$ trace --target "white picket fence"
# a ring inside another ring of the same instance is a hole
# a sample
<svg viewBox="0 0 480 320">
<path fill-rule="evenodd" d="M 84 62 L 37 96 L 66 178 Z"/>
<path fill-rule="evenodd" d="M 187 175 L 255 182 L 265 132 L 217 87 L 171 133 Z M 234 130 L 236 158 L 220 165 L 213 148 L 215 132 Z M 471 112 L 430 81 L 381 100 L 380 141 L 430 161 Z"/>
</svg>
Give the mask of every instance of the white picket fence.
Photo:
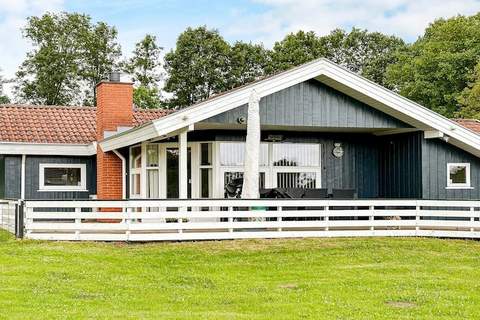
<svg viewBox="0 0 480 320">
<path fill-rule="evenodd" d="M 474 238 L 480 238 L 480 201 L 384 200 L 314 200 L 300 199 L 296 200 L 278 199 L 271 200 L 204 199 L 200 200 L 145 200 L 109 201 L 25 201 L 25 236 L 31 239 L 60 240 L 139 241 L 194 240 L 257 238 L 329 237 L 382 236 L 420 236 Z"/>
<path fill-rule="evenodd" d="M 12 233 L 15 233 L 15 203 L 14 201 L 4 200 L 0 200 L 0 229 L 3 229 L 8 231 Z"/>
</svg>

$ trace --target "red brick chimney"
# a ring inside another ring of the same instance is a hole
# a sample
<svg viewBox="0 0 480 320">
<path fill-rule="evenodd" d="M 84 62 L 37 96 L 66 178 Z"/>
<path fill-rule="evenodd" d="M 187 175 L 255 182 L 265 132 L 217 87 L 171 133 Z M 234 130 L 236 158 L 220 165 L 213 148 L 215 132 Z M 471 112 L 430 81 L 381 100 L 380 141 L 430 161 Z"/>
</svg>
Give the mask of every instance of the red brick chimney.
<svg viewBox="0 0 480 320">
<path fill-rule="evenodd" d="M 96 129 L 97 141 L 103 140 L 109 133 L 116 132 L 119 127 L 131 127 L 133 122 L 133 87 L 132 83 L 120 82 L 118 74 L 110 77 L 110 81 L 103 81 L 98 84 L 96 88 L 97 105 L 96 122 Z M 122 194 L 122 160 L 113 152 L 103 152 L 99 145 L 97 148 L 97 198 L 106 200 L 121 199 L 126 196 Z"/>
</svg>

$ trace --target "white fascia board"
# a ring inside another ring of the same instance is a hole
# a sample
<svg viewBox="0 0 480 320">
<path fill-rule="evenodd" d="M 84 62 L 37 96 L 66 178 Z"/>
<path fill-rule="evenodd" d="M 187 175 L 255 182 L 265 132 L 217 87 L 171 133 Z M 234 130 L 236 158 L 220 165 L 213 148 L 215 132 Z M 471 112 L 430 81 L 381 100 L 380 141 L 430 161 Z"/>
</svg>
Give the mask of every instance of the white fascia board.
<svg viewBox="0 0 480 320">
<path fill-rule="evenodd" d="M 105 152 L 110 151 L 135 144 L 158 137 L 159 135 L 152 122 L 148 122 L 148 123 L 113 136 L 103 140 L 99 142 L 101 149 Z"/>
<path fill-rule="evenodd" d="M 26 143 L 0 142 L 0 154 L 5 155 L 57 155 L 80 156 L 90 156 L 96 154 L 96 143 L 84 144 L 60 144 L 38 143 Z"/>
<path fill-rule="evenodd" d="M 461 145 L 470 146 L 466 149 L 480 151 L 480 140 L 479 135 L 436 113 L 356 74 L 325 59 L 320 59 L 233 91 L 208 100 L 153 121 L 146 125 L 135 128 L 108 138 L 100 142 L 102 149 L 108 151 L 164 135 L 230 110 L 247 103 L 252 89 L 256 90 L 261 98 L 307 80 L 314 78 L 329 85 L 346 88 L 356 96 L 363 97 L 373 102 L 368 104 L 390 115 L 401 118 L 415 127 L 424 130 L 437 130 L 461 142 Z"/>
</svg>

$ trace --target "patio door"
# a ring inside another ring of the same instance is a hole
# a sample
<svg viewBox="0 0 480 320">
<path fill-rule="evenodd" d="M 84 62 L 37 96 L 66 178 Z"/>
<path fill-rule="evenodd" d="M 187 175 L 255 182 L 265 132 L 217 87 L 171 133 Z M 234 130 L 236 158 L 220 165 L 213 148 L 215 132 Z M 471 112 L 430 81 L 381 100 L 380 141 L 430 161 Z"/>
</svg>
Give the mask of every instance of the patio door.
<svg viewBox="0 0 480 320">
<path fill-rule="evenodd" d="M 165 182 L 166 198 L 179 198 L 179 151 L 178 147 L 166 147 L 166 177 Z M 191 157 L 191 149 L 189 146 L 187 149 L 187 169 L 188 189 L 187 187 L 188 198 L 191 198 L 192 192 L 192 182 Z"/>
</svg>

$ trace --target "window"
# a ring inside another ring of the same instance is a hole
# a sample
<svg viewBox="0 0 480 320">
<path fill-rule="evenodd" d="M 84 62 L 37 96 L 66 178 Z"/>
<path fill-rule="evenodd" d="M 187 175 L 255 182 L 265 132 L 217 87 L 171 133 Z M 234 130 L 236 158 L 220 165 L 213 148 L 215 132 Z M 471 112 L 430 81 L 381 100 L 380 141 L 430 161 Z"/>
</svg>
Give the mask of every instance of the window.
<svg viewBox="0 0 480 320">
<path fill-rule="evenodd" d="M 447 163 L 447 188 L 470 188 L 470 163 Z"/>
<path fill-rule="evenodd" d="M 272 161 L 274 166 L 303 166 L 312 167 L 319 166 L 320 158 L 320 150 L 318 144 L 311 144 L 289 143 L 274 143 L 273 146 Z"/>
<path fill-rule="evenodd" d="M 135 146 L 130 148 L 130 197 L 139 197 L 141 194 L 141 177 L 142 157 L 141 146 Z M 154 152 L 149 158 L 154 162 Z"/>
<path fill-rule="evenodd" d="M 245 142 L 221 142 L 220 145 L 220 166 L 243 166 L 245 157 Z M 268 165 L 268 143 L 260 143 L 260 149 L 259 160 L 260 166 L 264 166 Z"/>
<path fill-rule="evenodd" d="M 39 169 L 39 191 L 86 191 L 86 164 L 40 164 Z"/>
</svg>

